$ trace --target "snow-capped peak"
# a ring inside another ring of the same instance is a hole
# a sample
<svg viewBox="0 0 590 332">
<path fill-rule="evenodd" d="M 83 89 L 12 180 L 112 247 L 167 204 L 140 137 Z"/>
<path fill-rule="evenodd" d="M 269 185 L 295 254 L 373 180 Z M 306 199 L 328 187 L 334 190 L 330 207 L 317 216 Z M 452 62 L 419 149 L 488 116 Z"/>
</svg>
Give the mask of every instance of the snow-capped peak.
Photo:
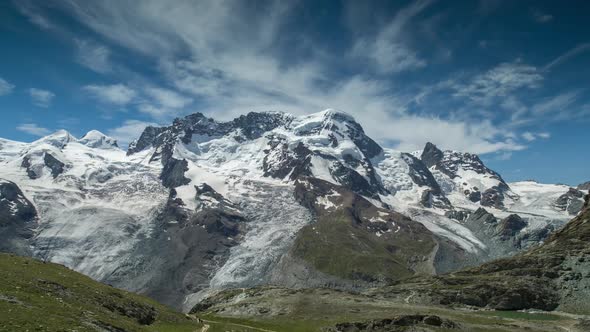
<svg viewBox="0 0 590 332">
<path fill-rule="evenodd" d="M 46 143 L 54 146 L 61 149 L 71 142 L 77 141 L 77 139 L 67 131 L 62 129 L 55 132 L 36 141 L 32 144 L 41 143 Z"/>
<path fill-rule="evenodd" d="M 99 131 L 95 130 L 91 130 L 78 141 L 81 144 L 94 148 L 118 148 L 117 141 L 113 138 L 107 136 Z"/>
</svg>

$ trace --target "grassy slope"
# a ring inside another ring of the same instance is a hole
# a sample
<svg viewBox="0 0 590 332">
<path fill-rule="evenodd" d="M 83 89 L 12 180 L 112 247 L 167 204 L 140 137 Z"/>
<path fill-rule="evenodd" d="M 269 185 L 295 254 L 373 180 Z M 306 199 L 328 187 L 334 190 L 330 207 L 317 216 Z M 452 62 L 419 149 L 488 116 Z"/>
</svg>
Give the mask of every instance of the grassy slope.
<svg viewBox="0 0 590 332">
<path fill-rule="evenodd" d="M 57 264 L 45 263 L 33 259 L 4 254 L 0 254 L 0 331 L 96 331 L 98 326 L 113 330 L 119 329 L 127 331 L 195 331 L 201 326 L 196 321 L 188 319 L 184 314 L 178 313 L 147 298 L 107 286 Z"/>
<path fill-rule="evenodd" d="M 436 245 L 430 232 L 423 226 L 397 213 L 375 207 L 372 203 L 344 188 L 319 179 L 307 178 L 297 183 L 296 196 L 300 202 L 314 213 L 317 219 L 315 223 L 306 226 L 298 232 L 291 252 L 294 256 L 306 261 L 317 270 L 344 279 L 370 282 L 399 280 L 424 271 L 431 264 L 427 262 Z M 322 203 L 318 204 L 319 198 L 328 199 L 338 208 L 326 208 Z M 334 192 L 338 193 L 335 198 Z"/>
</svg>

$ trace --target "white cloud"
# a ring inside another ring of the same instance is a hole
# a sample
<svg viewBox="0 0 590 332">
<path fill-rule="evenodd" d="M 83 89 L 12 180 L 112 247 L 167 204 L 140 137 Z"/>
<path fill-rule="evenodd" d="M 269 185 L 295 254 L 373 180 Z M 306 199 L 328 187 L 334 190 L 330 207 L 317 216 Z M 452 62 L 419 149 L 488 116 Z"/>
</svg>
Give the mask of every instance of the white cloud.
<svg viewBox="0 0 590 332">
<path fill-rule="evenodd" d="M 29 88 L 28 91 L 34 105 L 41 107 L 46 108 L 50 106 L 52 101 L 56 95 L 53 92 L 46 90 L 34 88 Z"/>
<path fill-rule="evenodd" d="M 536 137 L 533 133 L 529 132 L 524 132 L 522 135 L 522 136 L 526 141 L 530 142 L 535 140 L 536 138 Z"/>
<path fill-rule="evenodd" d="M 377 71 L 384 73 L 392 73 L 421 68 L 426 66 L 426 61 L 418 56 L 417 52 L 411 49 L 404 37 L 404 31 L 411 19 L 428 7 L 432 1 L 428 0 L 419 0 L 406 7 L 399 10 L 390 23 L 385 26 L 375 37 L 369 36 L 361 38 L 354 44 L 352 51 L 353 56 L 364 58 L 365 57 L 372 61 Z"/>
<path fill-rule="evenodd" d="M 49 129 L 41 127 L 34 123 L 25 123 L 16 127 L 17 130 L 21 131 L 34 136 L 38 136 L 40 137 L 45 136 L 50 134 L 51 132 Z"/>
<path fill-rule="evenodd" d="M 136 120 L 126 120 L 121 126 L 111 129 L 107 131 L 107 135 L 108 135 L 116 139 L 120 147 L 127 147 L 129 143 L 138 138 L 139 138 L 144 129 L 148 126 L 157 126 L 157 124 L 151 122 L 147 122 Z"/>
<path fill-rule="evenodd" d="M 468 98 L 475 102 L 485 105 L 489 105 L 500 97 L 505 97 L 518 90 L 523 88 L 527 88 L 531 89 L 539 87 L 543 77 L 535 66 L 524 64 L 518 61 L 507 63 L 502 63 L 486 72 L 475 76 L 468 84 L 458 83 L 453 87 L 456 91 L 454 96 Z"/>
<path fill-rule="evenodd" d="M 569 92 L 562 93 L 539 102 L 532 106 L 532 111 L 536 116 L 547 115 L 552 113 L 556 114 L 560 117 L 566 117 L 571 112 L 568 112 L 568 108 L 572 106 L 577 99 L 579 94 L 578 90 L 577 91 Z"/>
<path fill-rule="evenodd" d="M 123 84 L 116 84 L 112 85 L 87 85 L 82 89 L 91 95 L 91 96 L 104 103 L 117 105 L 122 106 L 126 105 L 133 101 L 137 94 L 134 90 L 130 88 Z"/>
<path fill-rule="evenodd" d="M 86 40 L 76 39 L 77 52 L 76 59 L 78 63 L 98 73 L 106 73 L 112 71 L 112 65 L 110 61 L 110 55 L 111 53 L 109 48 L 103 45 Z"/>
<path fill-rule="evenodd" d="M 532 132 L 527 131 L 521 134 L 522 138 L 526 140 L 527 142 L 531 142 L 539 138 L 543 139 L 547 139 L 551 137 L 551 134 L 547 132 L 532 133 Z"/>
<path fill-rule="evenodd" d="M 150 87 L 145 90 L 146 94 L 155 100 L 160 106 L 167 108 L 182 108 L 192 103 L 193 99 L 183 96 L 171 90 L 160 88 Z"/>
<path fill-rule="evenodd" d="M 145 103 L 146 104 L 141 104 L 138 106 L 138 110 L 143 113 L 147 114 L 154 118 L 159 119 L 164 118 L 171 115 L 175 117 L 176 113 L 174 110 L 172 110 L 160 107 Z"/>
<path fill-rule="evenodd" d="M 12 93 L 13 89 L 14 89 L 14 85 L 5 80 L 1 78 L 0 79 L 0 96 L 6 95 Z"/>
<path fill-rule="evenodd" d="M 410 149 L 421 148 L 426 141 L 433 141 L 444 147 L 482 153 L 519 150 L 525 148 L 508 135 L 502 124 L 494 124 L 484 119 L 461 119 L 435 117 L 429 114 L 413 114 L 406 108 L 411 97 L 402 92 L 388 80 L 353 73 L 346 77 L 334 76 L 332 64 L 339 57 L 333 54 L 324 55 L 317 46 L 306 49 L 309 56 L 298 58 L 296 62 L 286 63 L 276 53 L 276 45 L 284 41 L 283 24 L 290 21 L 290 2 L 269 2 L 270 6 L 256 6 L 256 10 L 242 2 L 219 1 L 177 2 L 169 3 L 156 0 L 145 0 L 140 2 L 108 1 L 85 2 L 72 0 L 57 5 L 96 33 L 121 46 L 152 59 L 168 85 L 173 87 L 179 92 L 167 93 L 142 91 L 143 96 L 122 84 L 111 86 L 88 86 L 84 89 L 103 102 L 122 105 L 135 101 L 140 111 L 159 119 L 190 105 L 189 99 L 194 99 L 202 111 L 218 119 L 228 119 L 249 111 L 283 110 L 299 114 L 314 112 L 327 108 L 338 108 L 355 116 L 371 137 L 383 142 L 395 142 L 399 148 Z M 376 34 L 357 34 L 353 43 L 353 56 L 367 60 L 381 73 L 392 73 L 424 67 L 427 63 L 413 48 L 407 34 L 413 27 L 413 20 L 429 6 L 432 1 L 417 1 L 402 9 Z M 460 88 L 469 97 L 503 96 L 516 89 L 535 86 L 542 79 L 534 67 L 516 62 L 502 65 Z M 341 58 L 351 60 L 346 53 Z M 134 86 L 146 86 L 133 81 Z"/>
</svg>

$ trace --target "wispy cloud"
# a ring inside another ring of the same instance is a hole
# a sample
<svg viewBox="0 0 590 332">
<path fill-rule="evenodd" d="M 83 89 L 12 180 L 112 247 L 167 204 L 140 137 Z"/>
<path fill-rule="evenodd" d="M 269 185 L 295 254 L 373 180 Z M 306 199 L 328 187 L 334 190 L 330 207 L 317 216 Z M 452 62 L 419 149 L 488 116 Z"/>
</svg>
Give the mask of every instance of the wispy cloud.
<svg viewBox="0 0 590 332">
<path fill-rule="evenodd" d="M 556 58 L 552 61 L 546 65 L 545 65 L 543 69 L 547 71 L 552 69 L 557 66 L 560 65 L 574 57 L 580 54 L 585 52 L 590 51 L 590 43 L 584 43 L 578 45 L 572 49 L 568 51 Z"/>
<path fill-rule="evenodd" d="M 137 94 L 136 91 L 123 84 L 116 84 L 112 85 L 88 85 L 82 88 L 83 90 L 102 103 L 111 104 L 122 106 L 126 105 L 133 101 Z"/>
<path fill-rule="evenodd" d="M 400 9 L 386 21 L 371 22 L 369 31 L 351 31 L 351 40 L 336 53 L 325 51 L 311 39 L 289 44 L 289 52 L 300 51 L 304 56 L 285 57 L 285 38 L 293 27 L 288 25 L 297 7 L 288 2 L 266 2 L 254 9 L 245 2 L 207 1 L 166 3 L 159 0 L 98 2 L 70 0 L 56 2 L 55 6 L 97 34 L 96 40 L 106 38 L 105 44 L 115 44 L 154 63 L 157 83 L 138 82 L 135 78 L 117 77 L 122 84 L 85 86 L 84 91 L 103 103 L 124 106 L 131 104 L 142 113 L 150 116 L 157 122 L 171 115 L 182 115 L 192 105 L 198 105 L 200 110 L 216 118 L 227 119 L 249 111 L 281 110 L 300 114 L 318 111 L 327 108 L 337 108 L 354 115 L 372 137 L 391 146 L 407 150 L 419 148 L 428 140 L 434 141 L 443 147 L 483 153 L 526 149 L 526 139 L 513 133 L 508 121 L 495 121 L 491 106 L 518 111 L 524 118 L 531 110 L 516 94 L 521 91 L 535 89 L 543 83 L 543 72 L 533 65 L 521 60 L 501 63 L 483 72 L 459 75 L 454 79 L 432 88 L 433 92 L 422 90 L 415 93 L 402 82 L 391 82 L 402 74 L 420 74 L 420 69 L 432 64 L 432 58 L 424 50 L 425 44 L 416 38 L 417 22 L 428 16 L 432 1 L 415 1 Z M 447 114 L 441 113 L 437 101 L 426 97 L 443 91 L 450 100 Z M 114 61 L 110 52 L 120 47 L 98 52 L 102 64 Z M 125 123 L 136 128 L 143 124 Z"/>
<path fill-rule="evenodd" d="M 6 95 L 11 94 L 15 86 L 7 81 L 1 78 L 0 79 L 0 96 Z"/>
<path fill-rule="evenodd" d="M 45 136 L 50 134 L 51 132 L 49 129 L 42 127 L 34 123 L 24 123 L 16 127 L 16 129 L 22 132 L 24 132 L 31 135 L 40 137 Z"/>
<path fill-rule="evenodd" d="M 46 90 L 35 88 L 29 88 L 28 91 L 34 105 L 39 106 L 37 107 L 48 108 L 51 104 L 52 100 L 54 99 L 56 95 L 53 92 Z"/>
<path fill-rule="evenodd" d="M 543 77 L 536 67 L 522 63 L 518 61 L 500 64 L 486 72 L 475 76 L 471 81 L 466 84 L 457 82 L 454 86 L 455 92 L 454 96 L 459 97 L 466 97 L 481 104 L 488 105 L 497 100 L 498 97 L 504 97 L 508 96 L 513 92 L 520 89 L 525 88 L 533 89 L 539 87 Z"/>
<path fill-rule="evenodd" d="M 558 113 L 563 116 L 568 108 L 572 106 L 577 99 L 580 91 L 572 91 L 570 92 L 565 92 L 549 98 L 547 98 L 535 104 L 532 108 L 532 112 L 537 116 L 554 114 Z"/>
<path fill-rule="evenodd" d="M 75 41 L 77 49 L 76 59 L 78 63 L 98 73 L 109 73 L 112 69 L 112 65 L 110 61 L 110 56 L 111 52 L 109 48 L 105 46 L 88 40 L 76 39 Z"/>
<path fill-rule="evenodd" d="M 432 1 L 428 0 L 420 0 L 412 3 L 406 7 L 401 9 L 387 25 L 379 31 L 375 37 L 371 36 L 366 36 L 358 39 L 354 45 L 352 51 L 353 56 L 365 58 L 371 61 L 378 72 L 385 73 L 398 72 L 425 67 L 427 63 L 424 59 L 419 56 L 416 51 L 409 46 L 405 37 L 404 31 L 411 19 L 417 15 L 430 5 Z"/>
</svg>

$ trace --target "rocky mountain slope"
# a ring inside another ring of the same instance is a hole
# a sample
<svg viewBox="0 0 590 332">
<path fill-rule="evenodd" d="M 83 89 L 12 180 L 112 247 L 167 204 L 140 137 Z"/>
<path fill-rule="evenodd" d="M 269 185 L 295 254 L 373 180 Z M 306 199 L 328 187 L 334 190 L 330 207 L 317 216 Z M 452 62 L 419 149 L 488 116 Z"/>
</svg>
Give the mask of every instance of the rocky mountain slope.
<svg viewBox="0 0 590 332">
<path fill-rule="evenodd" d="M 319 113 L 298 117 L 280 112 L 250 113 L 228 122 L 218 122 L 198 113 L 174 121 L 169 127 L 148 127 L 126 152 L 120 149 L 114 140 L 94 130 L 79 140 L 63 130 L 28 144 L 0 139 L 0 177 L 9 190 L 0 202 L 4 216 L 0 236 L 10 245 L 2 250 L 22 253 L 66 265 L 97 280 L 148 295 L 163 302 L 187 310 L 207 295 L 228 287 L 248 287 L 271 284 L 295 287 L 327 286 L 343 289 L 363 289 L 416 275 L 432 275 L 511 255 L 540 243 L 579 211 L 585 190 L 530 182 L 506 183 L 500 175 L 486 167 L 476 155 L 442 150 L 429 143 L 418 155 L 383 148 L 365 134 L 361 126 L 349 115 L 331 109 Z"/>
<path fill-rule="evenodd" d="M 245 318 L 268 322 L 292 320 L 295 325 L 300 318 L 317 326 L 328 326 L 328 331 L 404 331 L 408 330 L 429 331 L 529 331 L 587 331 L 590 326 L 590 307 L 588 301 L 590 293 L 590 249 L 587 244 L 590 239 L 590 206 L 586 195 L 586 209 L 560 230 L 552 234 L 544 244 L 510 258 L 505 258 L 484 264 L 478 267 L 433 277 L 415 277 L 396 282 L 389 286 L 373 288 L 359 293 L 338 292 L 325 289 L 313 289 L 297 290 L 273 287 L 264 287 L 226 290 L 206 299 L 193 308 L 192 312 L 223 317 Z M 483 319 L 482 315 L 509 318 L 498 321 Z M 550 315 L 545 311 L 555 311 L 557 315 Z"/>
</svg>

